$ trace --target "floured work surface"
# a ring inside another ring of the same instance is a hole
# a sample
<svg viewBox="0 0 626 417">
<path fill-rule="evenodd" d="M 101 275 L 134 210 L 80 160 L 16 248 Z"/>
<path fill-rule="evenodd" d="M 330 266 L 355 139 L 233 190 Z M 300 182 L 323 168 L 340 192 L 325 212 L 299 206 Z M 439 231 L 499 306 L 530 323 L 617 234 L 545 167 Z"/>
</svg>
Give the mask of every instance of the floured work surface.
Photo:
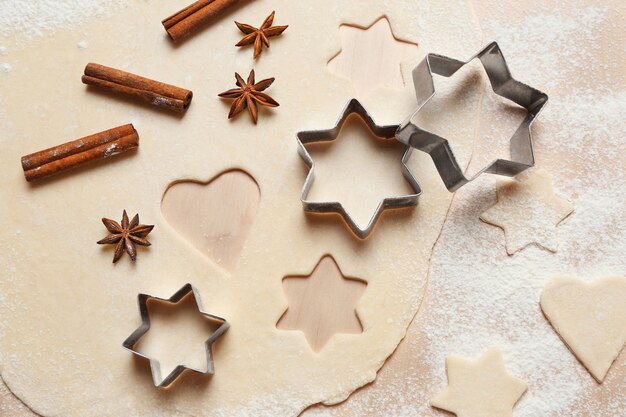
<svg viewBox="0 0 626 417">
<path fill-rule="evenodd" d="M 538 168 L 551 172 L 555 193 L 573 204 L 575 210 L 556 230 L 559 251 L 551 253 L 533 245 L 512 256 L 507 255 L 503 230 L 480 221 L 480 214 L 496 203 L 496 178 L 487 176 L 467 185 L 457 193 L 432 258 L 425 301 L 401 344 L 379 373 L 375 382 L 352 395 L 348 401 L 332 408 L 316 407 L 308 411 L 308 416 L 375 417 L 386 415 L 407 417 L 442 416 L 447 414 L 431 407 L 428 402 L 447 386 L 445 359 L 448 355 L 478 358 L 491 346 L 500 346 L 509 370 L 528 384 L 528 389 L 512 411 L 515 417 L 616 416 L 626 409 L 626 351 L 621 352 L 600 386 L 562 341 L 542 313 L 539 304 L 540 294 L 552 279 L 565 274 L 593 283 L 610 276 L 623 276 L 626 269 L 626 223 L 622 220 L 626 207 L 626 196 L 623 169 L 626 164 L 625 126 L 621 109 L 626 105 L 626 79 L 623 56 L 617 53 L 626 35 L 623 23 L 624 3 L 619 1 L 601 3 L 591 0 L 583 0 L 573 3 L 560 0 L 498 3 L 477 0 L 472 2 L 484 34 L 484 43 L 498 41 L 514 77 L 547 93 L 551 99 L 533 127 L 534 142 Z M 475 172 L 503 151 L 515 126 L 513 114 L 485 94 L 470 172 Z M 488 140 L 489 136 L 503 139 L 498 142 Z"/>
</svg>

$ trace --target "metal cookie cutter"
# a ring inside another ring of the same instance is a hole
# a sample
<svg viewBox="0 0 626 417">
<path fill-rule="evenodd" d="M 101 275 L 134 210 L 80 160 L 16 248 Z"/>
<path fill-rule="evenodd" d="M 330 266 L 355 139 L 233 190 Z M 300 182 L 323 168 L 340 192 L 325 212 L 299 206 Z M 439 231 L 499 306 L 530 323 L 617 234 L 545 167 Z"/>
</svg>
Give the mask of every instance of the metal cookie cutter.
<svg viewBox="0 0 626 417">
<path fill-rule="evenodd" d="M 429 153 L 447 189 L 452 192 L 474 179 L 484 172 L 506 176 L 515 176 L 535 164 L 530 127 L 548 100 L 548 95 L 512 78 L 504 57 L 496 42 L 493 42 L 467 61 L 462 61 L 435 54 L 429 54 L 413 71 L 413 80 L 418 106 L 414 113 L 402 124 L 396 133 L 396 137 L 401 143 Z M 510 148 L 511 160 L 499 159 L 494 161 L 471 178 L 466 178 L 451 149 L 448 140 L 414 125 L 411 120 L 428 102 L 435 94 L 433 74 L 449 77 L 475 58 L 479 58 L 486 72 L 495 93 L 514 102 L 528 111 L 527 115 L 510 139 Z"/>
<path fill-rule="evenodd" d="M 138 294 L 138 300 L 142 323 L 123 343 L 123 347 L 130 351 L 134 354 L 149 361 L 154 385 L 160 388 L 166 388 L 170 385 L 186 370 L 200 374 L 214 374 L 214 368 L 212 354 L 212 345 L 220 336 L 228 330 L 229 324 L 226 320 L 220 317 L 204 312 L 198 292 L 191 284 L 187 284 L 167 299 L 156 297 L 146 294 Z M 146 334 L 150 328 L 150 320 L 147 305 L 148 300 L 151 299 L 174 304 L 178 302 L 192 293 L 200 313 L 204 316 L 215 322 L 220 323 L 219 327 L 210 336 L 205 343 L 207 366 L 206 370 L 202 370 L 179 365 L 168 375 L 163 379 L 161 375 L 160 364 L 158 360 L 146 356 L 135 349 L 135 346 L 144 334 Z"/>
<path fill-rule="evenodd" d="M 356 114 L 363 120 L 374 135 L 386 139 L 394 138 L 399 125 L 378 126 L 358 100 L 351 99 L 334 127 L 326 130 L 302 131 L 297 133 L 298 149 L 299 154 L 310 169 L 301 192 L 301 200 L 305 211 L 315 213 L 338 213 L 343 217 L 349 227 L 359 239 L 365 239 L 372 231 L 378 219 L 384 210 L 388 208 L 401 208 L 416 205 L 422 191 L 420 185 L 410 171 L 406 164 L 413 150 L 409 146 L 401 159 L 402 173 L 412 188 L 413 194 L 386 198 L 382 200 L 365 228 L 360 228 L 354 220 L 340 203 L 335 201 L 330 202 L 312 201 L 308 199 L 309 192 L 313 184 L 315 176 L 314 171 L 315 163 L 306 148 L 307 144 L 318 142 L 332 142 L 337 138 L 344 123 L 350 115 Z"/>
</svg>

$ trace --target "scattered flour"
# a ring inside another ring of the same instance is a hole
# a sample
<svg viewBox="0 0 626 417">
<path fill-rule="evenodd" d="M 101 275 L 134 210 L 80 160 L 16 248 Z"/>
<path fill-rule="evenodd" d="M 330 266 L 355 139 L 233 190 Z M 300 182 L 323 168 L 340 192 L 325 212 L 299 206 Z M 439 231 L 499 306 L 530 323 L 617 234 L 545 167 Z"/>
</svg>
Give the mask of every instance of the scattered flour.
<svg viewBox="0 0 626 417">
<path fill-rule="evenodd" d="M 117 7 L 121 7 L 129 2 L 122 0 L 39 0 L 35 1 L 29 0 L 0 0 L 0 37 L 6 37 L 14 35 L 21 40 L 42 36 L 58 29 L 74 26 L 86 17 L 103 15 L 109 13 Z"/>
<path fill-rule="evenodd" d="M 615 85 L 615 81 L 604 75 L 594 79 L 592 69 L 588 67 L 590 48 L 613 41 L 602 39 L 602 27 L 610 22 L 607 7 L 555 7 L 505 25 L 495 19 L 485 22 L 486 32 L 495 34 L 509 61 L 512 70 L 521 80 L 548 92 L 551 101 L 539 119 L 540 133 L 535 128 L 538 164 L 553 173 L 555 191 L 575 204 L 575 213 L 555 230 L 560 249 L 555 255 L 536 247 L 530 247 L 513 256 L 504 254 L 504 236 L 501 230 L 477 221 L 480 212 L 495 202 L 494 180 L 486 177 L 459 192 L 433 257 L 429 283 L 429 299 L 433 300 L 425 311 L 423 327 L 407 342 L 416 343 L 422 335 L 428 339 L 424 360 L 441 369 L 434 391 L 425 384 L 424 390 L 434 393 L 446 385 L 444 368 L 445 356 L 452 353 L 475 357 L 492 345 L 502 346 L 508 368 L 529 383 L 529 389 L 514 410 L 515 417 L 597 416 L 612 417 L 626 409 L 626 396 L 617 394 L 613 402 L 600 407 L 590 394 L 599 387 L 561 341 L 542 315 L 538 302 L 540 293 L 551 278 L 560 275 L 574 276 L 589 280 L 612 275 L 625 275 L 626 225 L 621 218 L 626 209 L 626 180 L 623 175 L 625 151 L 623 110 L 626 106 L 626 91 L 601 87 Z M 424 396 L 407 416 L 435 415 L 424 402 Z M 620 387 L 618 369 L 611 370 L 604 386 Z M 502 249 L 494 253 L 494 241 Z M 617 63 L 609 61 L 605 63 L 608 68 Z M 621 392 L 626 394 L 622 380 Z"/>
<path fill-rule="evenodd" d="M 85 40 L 83 40 L 77 43 L 77 47 L 82 50 L 87 49 L 89 45 L 87 41 Z"/>
<path fill-rule="evenodd" d="M 0 73 L 6 73 L 10 72 L 11 68 L 11 65 L 7 63 L 0 63 Z"/>
<path fill-rule="evenodd" d="M 481 23 L 486 33 L 497 35 L 496 39 L 502 47 L 514 76 L 522 77 L 522 81 L 529 83 L 540 82 L 540 87 L 549 94 L 551 89 L 561 87 L 563 79 L 576 74 L 589 66 L 591 48 L 595 48 L 606 24 L 610 9 L 606 6 L 589 6 L 578 0 L 576 1 L 558 1 L 548 10 L 539 9 L 517 22 L 511 22 L 506 19 L 491 19 Z M 532 59 L 533 65 L 527 61 Z M 595 81 L 591 76 L 589 81 Z M 590 46 L 583 47 L 583 43 Z"/>
<path fill-rule="evenodd" d="M 373 387 L 354 394 L 354 399 L 344 404 L 340 414 L 331 408 L 315 407 L 307 417 L 344 415 L 355 416 L 433 417 L 445 414 L 429 406 L 430 399 L 446 387 L 445 359 L 450 353 L 476 358 L 494 344 L 502 348 L 507 369 L 529 383 L 529 388 L 512 412 L 515 417 L 621 417 L 626 409 L 626 385 L 624 381 L 624 366 L 615 363 L 603 385 L 598 385 L 560 339 L 542 315 L 538 300 L 544 287 L 554 276 L 573 276 L 588 280 L 626 273 L 626 224 L 623 219 L 626 208 L 626 179 L 623 170 L 626 165 L 626 128 L 622 112 L 626 105 L 626 95 L 621 54 L 601 54 L 602 49 L 618 51 L 623 49 L 622 39 L 613 39 L 605 28 L 616 25 L 620 15 L 608 7 L 589 7 L 579 0 L 573 2 L 555 1 L 536 8 L 512 22 L 505 12 L 495 12 L 481 22 L 487 39 L 499 41 L 514 77 L 546 92 L 551 99 L 533 129 L 538 165 L 552 173 L 556 193 L 574 204 L 575 212 L 555 230 L 555 238 L 559 244 L 558 253 L 551 253 L 533 245 L 512 256 L 506 255 L 503 230 L 479 221 L 479 215 L 496 201 L 494 178 L 486 176 L 458 191 L 432 258 L 426 302 L 404 340 L 410 351 L 422 351 L 410 361 L 398 351 L 407 368 L 400 371 L 397 366 L 383 368 Z"/>
<path fill-rule="evenodd" d="M 431 265 L 429 292 L 435 300 L 425 315 L 422 331 L 428 340 L 425 356 L 430 364 L 442 368 L 447 354 L 454 353 L 475 358 L 491 345 L 502 346 L 508 368 L 529 383 L 529 390 L 515 409 L 515 417 L 560 416 L 575 408 L 580 416 L 585 415 L 584 405 L 580 404 L 586 393 L 595 387 L 595 383 L 566 347 L 543 317 L 538 304 L 539 295 L 548 281 L 554 276 L 569 275 L 590 279 L 623 273 L 625 264 L 619 252 L 626 250 L 626 227 L 613 222 L 614 214 L 626 212 L 626 196 L 617 189 L 588 189 L 576 200 L 576 210 L 570 220 L 557 228 L 560 250 L 555 255 L 532 246 L 513 256 L 508 256 L 503 252 L 504 238 L 502 231 L 477 221 L 477 216 L 494 201 L 493 180 L 484 179 L 470 189 L 462 190 L 451 213 Z M 442 371 L 437 386 L 445 387 L 445 376 Z M 494 253 L 494 242 L 502 249 Z M 626 408 L 626 399 L 621 405 Z"/>
</svg>

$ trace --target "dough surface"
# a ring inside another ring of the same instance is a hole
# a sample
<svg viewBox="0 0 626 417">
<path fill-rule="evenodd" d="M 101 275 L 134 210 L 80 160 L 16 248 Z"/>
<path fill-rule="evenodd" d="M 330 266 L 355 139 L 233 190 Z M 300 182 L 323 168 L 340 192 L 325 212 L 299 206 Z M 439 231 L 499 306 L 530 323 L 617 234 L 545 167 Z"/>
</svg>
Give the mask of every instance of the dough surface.
<svg viewBox="0 0 626 417">
<path fill-rule="evenodd" d="M 508 254 L 513 254 L 533 243 L 555 253 L 558 247 L 557 226 L 574 211 L 574 207 L 567 201 L 555 194 L 552 185 L 551 175 L 546 170 L 539 168 L 534 168 L 513 179 L 497 180 L 497 192 L 498 202 L 486 211 L 481 214 L 480 219 L 488 223 L 501 227 L 504 231 L 506 239 L 506 249 Z"/>
<path fill-rule="evenodd" d="M 415 60 L 403 63 L 404 80 L 410 80 L 409 72 L 428 50 L 464 59 L 480 47 L 480 35 L 464 2 L 346 1 L 295 2 L 284 0 L 270 4 L 290 28 L 253 64 L 249 51 L 233 47 L 239 35 L 233 19 L 254 22 L 271 10 L 266 2 L 253 2 L 236 10 L 181 45 L 172 47 L 159 22 L 176 8 L 169 2 L 133 2 L 120 12 L 91 21 L 89 25 L 34 41 L 25 50 L 11 50 L 11 72 L 0 74 L 2 130 L 0 134 L 0 185 L 6 196 L 1 205 L 0 264 L 0 374 L 11 390 L 38 414 L 69 416 L 293 416 L 314 403 L 335 404 L 375 378 L 377 371 L 402 339 L 421 302 L 432 248 L 439 234 L 452 197 L 442 185 L 429 157 L 415 153 L 410 164 L 425 191 L 415 211 L 385 213 L 370 240 L 357 242 L 338 219 L 312 220 L 303 213 L 299 197 L 306 170 L 296 150 L 295 132 L 332 126 L 354 91 L 351 82 L 328 71 L 326 62 L 340 50 L 339 25 L 345 22 L 365 26 L 386 14 L 397 36 L 420 44 Z M 206 311 L 226 318 L 232 327 L 213 348 L 216 373 L 211 379 L 189 376 L 174 390 L 164 392 L 153 388 L 147 366 L 137 364 L 120 343 L 140 324 L 136 298 L 139 292 L 167 297 L 189 281 L 199 290 Z M 250 234 L 230 275 L 206 258 L 170 226 L 159 210 L 163 193 L 172 182 L 183 179 L 206 181 L 229 168 L 245 169 L 261 187 L 261 201 Z M 284 276 L 301 273 L 327 252 L 347 271 L 369 283 L 356 307 L 364 333 L 334 335 L 319 353 L 314 353 L 301 333 L 277 330 L 276 323 L 287 307 L 281 281 Z M 140 152 L 33 185 L 25 183 L 18 161 L 21 155 L 131 121 L 141 135 Z M 98 62 L 194 90 L 194 102 L 183 117 L 85 88 L 79 81 L 86 62 Z M 245 117 L 227 121 L 229 102 L 221 102 L 215 95 L 231 86 L 234 72 L 246 73 L 253 65 L 259 78 L 276 76 L 271 95 L 281 103 L 280 108 L 262 112 L 256 127 Z M 124 261 L 112 266 L 110 249 L 94 244 L 104 233 L 100 217 L 118 216 L 122 208 L 139 213 L 144 223 L 155 225 L 149 249 L 143 250 L 136 264 Z M 414 108 L 413 85 L 406 83 L 403 89 L 380 88 L 359 99 L 379 124 L 400 123 Z M 467 162 L 474 142 L 477 100 L 445 115 L 455 119 L 442 128 L 458 138 L 456 152 Z M 75 46 L 85 38 L 89 40 L 87 49 Z M 460 86 L 465 80 L 455 79 L 452 86 Z M 428 122 L 439 124 L 435 114 Z"/>
<path fill-rule="evenodd" d="M 596 380 L 601 383 L 626 342 L 626 277 L 610 277 L 588 283 L 572 278 L 556 278 L 547 285 L 541 296 L 541 308 L 555 330 L 580 361 L 589 371 Z"/>
<path fill-rule="evenodd" d="M 510 417 L 512 413 L 512 408 L 527 389 L 527 384 L 520 379 L 508 373 L 505 367 L 501 351 L 497 348 L 491 348 L 483 356 L 476 360 L 470 360 L 456 356 L 449 356 L 446 360 L 446 364 L 449 386 L 431 401 L 432 406 L 449 411 L 460 417 Z"/>
</svg>

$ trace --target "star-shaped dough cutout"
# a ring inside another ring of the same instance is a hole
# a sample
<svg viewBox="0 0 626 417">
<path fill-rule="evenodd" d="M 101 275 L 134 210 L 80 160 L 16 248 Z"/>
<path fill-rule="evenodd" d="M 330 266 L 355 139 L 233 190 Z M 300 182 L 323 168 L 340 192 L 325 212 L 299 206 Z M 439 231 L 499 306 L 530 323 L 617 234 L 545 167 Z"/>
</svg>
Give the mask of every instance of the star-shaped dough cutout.
<svg viewBox="0 0 626 417">
<path fill-rule="evenodd" d="M 496 193 L 498 200 L 496 204 L 481 214 L 480 219 L 487 223 L 500 227 L 504 230 L 506 241 L 506 250 L 509 255 L 519 251 L 531 244 L 535 244 L 555 253 L 557 249 L 556 227 L 574 211 L 574 207 L 567 201 L 554 194 L 550 173 L 542 169 L 535 169 L 522 176 L 524 178 L 507 181 L 498 181 Z"/>
<path fill-rule="evenodd" d="M 277 328 L 283 330 L 299 330 L 303 332 L 313 351 L 318 352 L 323 348 L 333 335 L 337 333 L 358 334 L 362 333 L 363 329 L 355 308 L 367 286 L 366 282 L 357 278 L 344 276 L 333 257 L 325 254 L 320 260 L 311 273 L 306 276 L 288 276 L 283 279 L 283 285 L 289 306 L 277 323 Z"/>
<path fill-rule="evenodd" d="M 431 405 L 455 414 L 459 417 L 511 417 L 513 407 L 527 389 L 527 384 L 520 379 L 508 373 L 504 365 L 502 354 L 498 348 L 491 348 L 483 356 L 476 360 L 470 360 L 456 356 L 449 356 L 446 360 L 446 364 L 448 379 L 448 387 L 441 393 L 431 400 Z"/>
<path fill-rule="evenodd" d="M 384 17 L 379 19 L 367 28 L 344 24 L 340 26 L 340 33 L 342 50 L 328 62 L 328 67 L 331 72 L 350 79 L 359 95 L 364 96 L 381 86 L 401 89 L 404 85 L 400 63 L 417 55 L 417 44 L 397 39 L 393 33 L 389 21 Z"/>
<path fill-rule="evenodd" d="M 142 324 L 123 342 L 123 346 L 134 354 L 149 361 L 153 382 L 156 387 L 166 388 L 187 370 L 200 374 L 214 374 L 212 347 L 213 343 L 228 330 L 229 324 L 225 319 L 205 312 L 202 307 L 199 295 L 193 286 L 187 284 L 169 298 L 160 298 L 145 294 L 139 294 L 138 301 Z M 150 318 L 152 313 L 156 316 L 165 316 L 155 324 L 162 331 L 177 332 L 170 336 L 170 341 L 162 344 L 152 343 L 148 346 L 144 346 L 145 338 L 151 328 L 151 322 Z M 186 322 L 195 321 L 192 332 L 188 332 L 191 327 L 186 327 L 187 332 L 180 332 L 174 316 L 180 314 Z M 205 352 L 203 363 L 195 364 L 196 360 L 189 353 L 202 348 Z M 154 357 L 166 355 L 166 353 L 177 357 L 186 364 L 178 364 L 171 360 L 163 360 L 163 364 Z M 158 312 L 153 312 L 154 307 L 161 308 Z M 152 306 L 153 301 L 161 306 Z M 161 376 L 164 368 L 166 376 Z M 194 339 L 198 343 L 189 343 Z M 211 327 L 210 332 L 206 325 Z M 185 340 L 181 342 L 183 336 Z"/>
</svg>

